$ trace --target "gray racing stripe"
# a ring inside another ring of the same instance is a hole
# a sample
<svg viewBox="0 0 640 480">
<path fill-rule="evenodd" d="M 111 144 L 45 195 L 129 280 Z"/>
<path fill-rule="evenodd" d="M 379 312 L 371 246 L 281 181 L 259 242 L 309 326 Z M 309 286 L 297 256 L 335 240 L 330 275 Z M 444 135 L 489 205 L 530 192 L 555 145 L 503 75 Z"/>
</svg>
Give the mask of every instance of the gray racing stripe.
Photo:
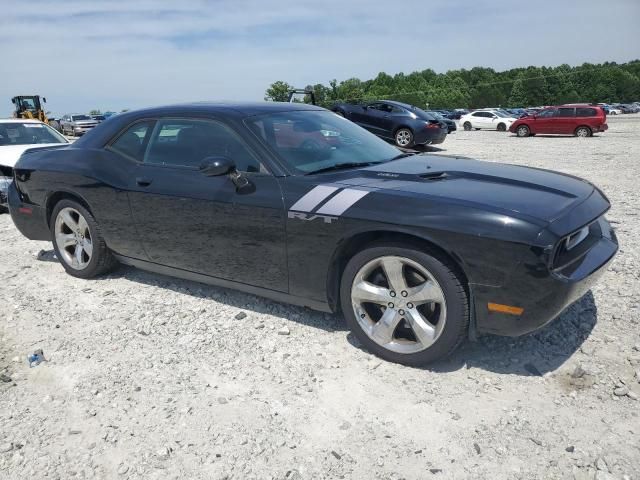
<svg viewBox="0 0 640 480">
<path fill-rule="evenodd" d="M 338 189 L 337 187 L 319 185 L 311 190 L 297 201 L 294 205 L 290 207 L 290 210 L 305 212 L 309 212 L 330 195 Z"/>
<path fill-rule="evenodd" d="M 339 216 L 358 201 L 369 193 L 369 191 L 362 190 L 344 189 L 336 195 L 320 208 L 316 213 L 324 215 L 332 215 Z"/>
</svg>

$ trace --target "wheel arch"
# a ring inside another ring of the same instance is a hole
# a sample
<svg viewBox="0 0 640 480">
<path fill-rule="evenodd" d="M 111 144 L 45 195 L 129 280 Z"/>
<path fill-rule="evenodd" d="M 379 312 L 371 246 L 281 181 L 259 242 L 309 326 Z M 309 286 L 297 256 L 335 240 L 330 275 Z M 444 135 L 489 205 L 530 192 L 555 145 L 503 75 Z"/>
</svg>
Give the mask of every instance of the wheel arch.
<svg viewBox="0 0 640 480">
<path fill-rule="evenodd" d="M 47 226 L 50 226 L 51 216 L 56 204 L 65 199 L 76 201 L 89 211 L 93 215 L 92 209 L 87 201 L 80 195 L 75 192 L 64 190 L 59 190 L 54 192 L 50 192 L 47 196 L 45 203 L 46 218 Z"/>
<path fill-rule="evenodd" d="M 373 230 L 355 233 L 343 239 L 336 248 L 331 260 L 327 276 L 327 300 L 332 310 L 337 313 L 340 308 L 339 302 L 341 277 L 348 262 L 354 255 L 371 245 L 384 242 L 389 243 L 403 243 L 421 249 L 427 250 L 435 256 L 450 263 L 460 277 L 465 289 L 469 292 L 469 280 L 463 267 L 464 261 L 454 252 L 448 251 L 432 239 L 415 233 L 399 230 Z"/>
</svg>

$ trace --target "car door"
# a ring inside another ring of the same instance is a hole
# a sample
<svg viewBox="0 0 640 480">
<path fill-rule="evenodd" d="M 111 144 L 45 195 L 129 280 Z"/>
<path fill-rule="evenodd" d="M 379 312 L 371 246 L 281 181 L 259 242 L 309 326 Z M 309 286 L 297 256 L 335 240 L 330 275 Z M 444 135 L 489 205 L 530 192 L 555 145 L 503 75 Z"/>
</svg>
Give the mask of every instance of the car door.
<svg viewBox="0 0 640 480">
<path fill-rule="evenodd" d="M 279 291 L 288 291 L 284 207 L 279 183 L 258 159 L 257 154 L 235 130 L 218 119 L 159 118 L 145 129 L 144 134 L 125 132 L 112 144 L 111 149 L 135 152 L 138 161 L 128 191 L 131 208 L 145 252 L 153 263 Z M 247 188 L 239 188 L 230 175 L 206 176 L 200 168 L 205 159 L 225 157 L 233 160 L 242 178 L 248 181 Z"/>
<path fill-rule="evenodd" d="M 572 134 L 575 128 L 576 114 L 576 109 L 573 107 L 561 107 L 556 110 L 555 115 L 550 121 L 549 133 L 564 134 Z"/>
<path fill-rule="evenodd" d="M 384 103 L 375 103 L 370 105 L 368 109 L 370 129 L 375 135 L 392 138 L 393 136 L 393 130 L 392 126 L 393 120 L 391 116 L 393 110 L 392 106 Z"/>
<path fill-rule="evenodd" d="M 471 117 L 471 123 L 473 128 L 487 128 L 487 112 L 474 112 Z"/>
<path fill-rule="evenodd" d="M 373 103 L 362 106 L 362 111 L 355 113 L 356 123 L 364 128 L 377 135 L 380 135 L 381 131 L 380 126 L 381 118 L 383 114 L 382 107 L 383 104 L 377 103 Z"/>
<path fill-rule="evenodd" d="M 535 128 L 534 133 L 552 133 L 554 122 L 553 124 L 553 119 L 556 113 L 556 109 L 549 108 L 541 111 L 534 116 L 534 120 Z"/>
</svg>

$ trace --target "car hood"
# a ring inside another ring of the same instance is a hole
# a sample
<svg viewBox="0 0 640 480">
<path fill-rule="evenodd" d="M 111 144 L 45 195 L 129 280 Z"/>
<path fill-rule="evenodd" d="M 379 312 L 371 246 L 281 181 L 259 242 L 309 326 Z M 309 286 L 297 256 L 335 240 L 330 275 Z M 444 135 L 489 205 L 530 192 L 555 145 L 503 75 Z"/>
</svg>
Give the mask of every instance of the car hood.
<svg viewBox="0 0 640 480">
<path fill-rule="evenodd" d="M 77 125 L 87 126 L 90 125 L 97 125 L 98 121 L 94 120 L 77 120 L 71 122 Z"/>
<path fill-rule="evenodd" d="M 16 163 L 23 153 L 27 150 L 39 149 L 51 147 L 57 147 L 68 146 L 68 144 L 53 143 L 55 144 L 38 144 L 18 145 L 0 146 L 0 166 L 14 167 Z"/>
<path fill-rule="evenodd" d="M 511 214 L 515 216 L 548 222 L 552 222 L 569 209 L 587 199 L 595 191 L 593 185 L 579 178 L 546 170 L 461 158 L 432 155 L 416 155 L 386 163 L 347 172 L 352 177 L 341 179 L 334 183 L 404 195 L 412 194 L 454 203 Z"/>
</svg>

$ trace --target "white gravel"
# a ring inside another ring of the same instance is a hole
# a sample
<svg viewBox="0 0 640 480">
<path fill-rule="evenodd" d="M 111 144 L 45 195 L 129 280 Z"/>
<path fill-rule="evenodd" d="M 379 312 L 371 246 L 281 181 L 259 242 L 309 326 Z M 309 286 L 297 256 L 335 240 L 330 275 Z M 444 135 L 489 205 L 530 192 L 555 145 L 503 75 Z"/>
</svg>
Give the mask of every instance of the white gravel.
<svg viewBox="0 0 640 480">
<path fill-rule="evenodd" d="M 256 297 L 123 267 L 107 277 L 86 282 L 67 276 L 53 257 L 49 243 L 27 241 L 16 231 L 8 215 L 0 215 L 0 459 L 0 479 L 98 479 L 423 479 L 427 478 L 520 479 L 640 479 L 640 383 L 639 180 L 640 114 L 609 118 L 610 131 L 594 138 L 544 137 L 521 139 L 500 132 L 456 132 L 442 145 L 443 153 L 547 168 L 582 176 L 600 186 L 614 204 L 610 214 L 622 245 L 617 259 L 595 288 L 551 325 L 537 333 L 517 339 L 488 336 L 463 346 L 450 360 L 431 369 L 413 369 L 384 362 L 360 349 L 340 318 L 268 301 Z M 48 361 L 29 369 L 26 356 L 41 347 Z"/>
</svg>

